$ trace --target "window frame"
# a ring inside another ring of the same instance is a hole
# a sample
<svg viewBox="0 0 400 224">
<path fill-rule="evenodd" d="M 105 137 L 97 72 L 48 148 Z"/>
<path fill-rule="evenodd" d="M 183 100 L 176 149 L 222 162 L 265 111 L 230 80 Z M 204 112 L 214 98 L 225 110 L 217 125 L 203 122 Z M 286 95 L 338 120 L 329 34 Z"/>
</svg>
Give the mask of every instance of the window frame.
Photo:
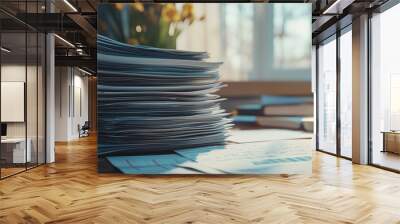
<svg viewBox="0 0 400 224">
<path fill-rule="evenodd" d="M 341 36 L 348 32 L 351 32 L 352 28 L 352 23 L 350 23 L 345 26 L 339 29 L 334 33 L 321 40 L 320 39 L 316 45 L 316 72 L 315 70 L 316 77 L 316 83 L 315 85 L 316 89 L 315 93 L 316 95 L 315 99 L 316 109 L 315 117 L 316 125 L 316 151 L 322 152 L 328 154 L 349 160 L 352 160 L 352 158 L 342 155 L 341 150 L 341 121 L 340 116 L 341 92 L 340 88 L 341 80 L 341 71 L 340 62 L 341 58 L 340 51 L 340 41 Z M 320 57 L 318 49 L 319 49 L 321 45 L 331 41 L 336 41 L 336 76 L 336 152 L 333 153 L 323 149 L 320 146 L 319 138 L 320 134 L 319 125 L 319 119 L 320 105 L 319 105 L 320 77 L 319 70 L 320 66 L 318 62 Z"/>
</svg>

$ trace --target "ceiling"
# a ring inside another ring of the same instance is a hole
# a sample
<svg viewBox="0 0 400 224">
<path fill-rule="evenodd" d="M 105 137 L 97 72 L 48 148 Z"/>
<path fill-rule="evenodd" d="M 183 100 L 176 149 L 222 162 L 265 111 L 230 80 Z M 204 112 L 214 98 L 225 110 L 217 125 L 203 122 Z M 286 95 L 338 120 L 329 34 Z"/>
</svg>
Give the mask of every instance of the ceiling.
<svg viewBox="0 0 400 224">
<path fill-rule="evenodd" d="M 311 0 L 313 5 L 312 34 L 313 40 L 313 44 L 316 44 L 320 42 L 335 33 L 339 30 L 351 24 L 353 17 L 356 17 L 363 13 L 371 12 L 390 0 Z"/>
<path fill-rule="evenodd" d="M 46 9 L 45 0 L 1 0 L 0 5 L 0 18 L 2 31 L 7 32 L 17 32 L 28 27 L 40 31 L 55 32 L 62 38 L 56 38 L 56 61 L 57 65 L 73 65 L 84 67 L 94 71 L 96 70 L 96 45 L 97 15 L 96 8 L 100 3 L 111 2 L 135 2 L 131 0 L 59 0 L 50 0 Z M 327 36 L 331 35 L 337 28 L 338 21 L 344 21 L 339 24 L 346 26 L 346 18 L 351 24 L 351 18 L 362 12 L 378 7 L 388 0 L 279 0 L 261 1 L 256 2 L 274 2 L 311 3 L 313 16 L 312 19 L 312 30 L 313 42 L 316 43 Z M 53 9 L 53 13 L 47 13 L 50 7 Z M 67 43 L 61 39 L 67 40 L 70 44 Z M 75 47 L 70 47 L 72 43 Z"/>
</svg>

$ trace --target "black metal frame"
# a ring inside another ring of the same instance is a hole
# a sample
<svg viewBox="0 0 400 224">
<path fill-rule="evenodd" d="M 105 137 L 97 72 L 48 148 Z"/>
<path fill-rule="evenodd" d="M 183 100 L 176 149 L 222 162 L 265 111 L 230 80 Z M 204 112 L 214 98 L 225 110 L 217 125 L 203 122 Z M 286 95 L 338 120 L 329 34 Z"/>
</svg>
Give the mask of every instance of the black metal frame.
<svg viewBox="0 0 400 224">
<path fill-rule="evenodd" d="M 368 146 L 368 164 L 373 164 L 372 161 L 372 156 L 373 152 L 372 145 L 372 94 L 371 96 L 372 90 L 372 85 L 371 81 L 372 79 L 372 67 L 371 63 L 372 51 L 372 45 L 371 38 L 372 40 L 371 24 L 372 14 L 370 11 L 368 14 L 368 34 L 367 38 L 368 44 L 367 42 L 368 47 L 367 60 L 368 65 L 367 74 L 368 72 L 367 79 L 367 85 L 368 83 L 367 90 L 368 94 L 367 98 L 367 109 L 368 107 L 367 116 L 368 122 L 367 126 L 368 138 L 367 136 Z"/>
<path fill-rule="evenodd" d="M 352 158 L 342 155 L 341 150 L 341 128 L 340 105 L 341 101 L 340 92 L 341 92 L 340 87 L 341 76 L 340 53 L 340 37 L 347 32 L 342 32 L 352 25 L 352 23 L 342 27 L 338 24 L 336 26 L 337 31 L 333 34 L 320 41 L 320 43 L 326 41 L 334 36 L 335 36 L 334 40 L 330 41 L 336 41 L 336 152 L 334 153 L 324 150 L 319 147 L 319 102 L 318 98 L 319 96 L 319 62 L 318 64 L 319 57 L 318 49 L 320 44 L 317 45 L 316 50 L 316 113 L 315 117 L 316 123 L 316 150 L 324 153 L 346 159 L 351 161 Z"/>
<path fill-rule="evenodd" d="M 341 154 L 341 113 L 340 106 L 341 100 L 340 87 L 341 75 L 340 54 L 340 45 L 341 43 L 340 38 L 341 34 L 341 30 L 337 29 L 336 34 L 336 153 L 340 158 Z"/>
<path fill-rule="evenodd" d="M 39 62 L 39 35 L 40 31 L 24 23 L 25 45 L 25 67 L 24 102 L 24 109 L 25 131 L 25 169 L 11 174 L 6 176 L 2 176 L 1 167 L 0 168 L 0 180 L 2 180 L 24 172 L 34 168 L 38 167 L 47 163 L 47 98 L 47 36 L 45 32 L 42 44 L 44 44 L 44 49 L 42 57 L 44 61 L 44 64 L 42 70 L 43 77 L 42 81 L 44 85 L 44 93 L 43 91 L 44 97 L 43 102 L 44 114 L 43 118 L 44 126 L 44 134 L 43 138 L 44 146 L 43 153 L 44 151 L 43 159 L 44 159 L 43 163 L 39 163 L 39 101 L 39 68 L 38 70 Z M 36 162 L 33 166 L 28 166 L 28 156 L 26 152 L 27 150 L 28 130 L 27 119 L 27 96 L 28 66 L 28 30 L 33 30 L 36 34 L 36 97 L 37 101 L 36 114 L 36 140 L 37 146 L 36 158 Z M 39 0 L 36 0 L 36 12 L 39 8 Z M 27 11 L 27 0 L 25 0 L 25 11 Z M 2 33 L 0 28 L 0 46 Z M 0 145 L 0 157 L 1 155 L 1 143 Z M 0 53 L 0 64 L 2 60 Z M 1 80 L 1 70 L 0 72 L 0 82 Z M 0 119 L 1 121 L 1 114 Z M 47 6 L 46 9 L 47 12 Z"/>
<path fill-rule="evenodd" d="M 315 70 L 316 68 L 315 75 L 315 103 L 315 116 L 314 114 L 315 119 L 314 119 L 316 124 L 315 125 L 315 146 L 318 151 L 319 147 L 319 104 L 319 62 L 318 64 L 319 58 L 319 45 L 316 45 L 315 50 L 315 61 L 316 59 L 315 66 Z"/>
<path fill-rule="evenodd" d="M 0 112 L 1 110 L 1 84 L 2 74 L 1 70 L 2 70 L 1 68 L 2 54 L 0 50 Z M 2 32 L 0 32 L 0 47 L 2 46 Z M 1 164 L 1 159 L 2 147 L 0 143 L 0 145 L 0 162 Z M 0 180 L 2 176 L 2 170 L 0 166 Z M 2 30 L 2 23 L 0 23 L 0 31 Z M 1 123 L 1 111 L 0 113 L 0 125 Z M 1 129 L 0 131 L 0 138 L 1 136 Z"/>
</svg>

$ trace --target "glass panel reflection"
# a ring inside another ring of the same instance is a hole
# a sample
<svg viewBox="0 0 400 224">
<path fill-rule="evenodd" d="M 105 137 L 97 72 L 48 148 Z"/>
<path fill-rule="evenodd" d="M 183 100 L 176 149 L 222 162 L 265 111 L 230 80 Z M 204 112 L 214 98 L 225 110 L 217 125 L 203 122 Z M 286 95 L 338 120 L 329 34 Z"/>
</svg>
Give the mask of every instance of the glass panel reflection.
<svg viewBox="0 0 400 224">
<path fill-rule="evenodd" d="M 319 115 L 318 130 L 319 130 L 318 134 L 319 140 L 318 138 L 319 149 L 332 153 L 336 153 L 336 39 L 335 39 L 323 45 L 318 48 L 318 62 L 319 66 L 318 71 L 318 96 L 319 106 L 318 111 Z"/>
<path fill-rule="evenodd" d="M 352 157 L 352 34 L 351 30 L 344 34 L 340 38 L 340 88 L 340 107 L 341 133 L 340 131 L 341 136 L 340 140 L 341 144 L 340 151 L 341 149 L 341 155 L 350 158 Z"/>
<path fill-rule="evenodd" d="M 400 46 L 398 41 L 400 37 L 400 32 L 392 27 L 398 27 L 398 22 L 400 18 L 400 5 L 396 5 L 380 14 L 375 15 L 371 20 L 372 38 L 372 60 L 371 95 L 371 119 L 372 123 L 371 127 L 372 139 L 372 163 L 381 166 L 397 170 L 400 170 L 400 106 L 399 102 L 400 88 L 400 65 L 398 57 L 400 50 Z"/>
<path fill-rule="evenodd" d="M 1 120 L 3 127 L 3 131 L 7 133 L 2 133 L 1 148 L 2 168 L 1 172 L 3 177 L 11 175 L 26 170 L 26 162 L 31 162 L 31 155 L 30 140 L 27 145 L 26 130 L 25 104 L 26 90 L 26 78 L 27 70 L 26 61 L 27 57 L 26 46 L 26 32 L 16 32 L 14 33 L 1 33 L 1 46 L 8 51 L 2 50 L 1 65 Z"/>
</svg>

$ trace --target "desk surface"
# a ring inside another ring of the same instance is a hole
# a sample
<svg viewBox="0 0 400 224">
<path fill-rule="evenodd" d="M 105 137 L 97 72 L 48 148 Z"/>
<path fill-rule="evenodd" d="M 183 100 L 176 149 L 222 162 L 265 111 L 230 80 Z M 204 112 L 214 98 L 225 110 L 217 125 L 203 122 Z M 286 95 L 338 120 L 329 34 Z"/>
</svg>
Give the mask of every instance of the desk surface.
<svg viewBox="0 0 400 224">
<path fill-rule="evenodd" d="M 229 130 L 231 135 L 228 139 L 228 144 L 220 146 L 198 147 L 186 149 L 178 149 L 168 153 L 145 155 L 119 156 L 110 156 L 105 159 L 121 172 L 127 174 L 237 174 L 311 174 L 312 168 L 312 134 L 298 131 L 271 129 L 259 129 L 257 130 Z M 101 170 L 104 165 L 100 163 L 99 165 Z"/>
<path fill-rule="evenodd" d="M 18 143 L 25 142 L 25 138 L 4 138 L 6 139 L 1 139 L 1 143 Z M 27 139 L 28 141 L 30 140 L 28 139 Z"/>
<path fill-rule="evenodd" d="M 381 131 L 381 133 L 386 134 L 400 134 L 400 131 Z"/>
</svg>

